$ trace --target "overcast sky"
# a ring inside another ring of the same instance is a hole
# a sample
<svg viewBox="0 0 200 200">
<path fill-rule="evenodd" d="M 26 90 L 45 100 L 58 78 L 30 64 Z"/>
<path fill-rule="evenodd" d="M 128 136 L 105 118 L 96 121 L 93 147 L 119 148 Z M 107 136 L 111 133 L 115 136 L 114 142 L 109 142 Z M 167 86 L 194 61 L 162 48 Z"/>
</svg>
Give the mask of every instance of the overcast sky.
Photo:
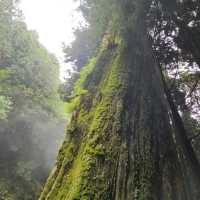
<svg viewBox="0 0 200 200">
<path fill-rule="evenodd" d="M 22 10 L 25 17 L 25 20 L 27 24 L 29 29 L 33 29 L 38 32 L 40 41 L 48 50 L 56 55 L 60 62 L 62 67 L 61 71 L 63 77 L 64 65 L 62 62 L 63 58 L 62 49 L 62 42 L 69 44 L 73 39 L 73 27 L 78 23 L 79 19 L 76 11 L 77 5 L 73 0 L 21 0 L 20 7 Z"/>
</svg>

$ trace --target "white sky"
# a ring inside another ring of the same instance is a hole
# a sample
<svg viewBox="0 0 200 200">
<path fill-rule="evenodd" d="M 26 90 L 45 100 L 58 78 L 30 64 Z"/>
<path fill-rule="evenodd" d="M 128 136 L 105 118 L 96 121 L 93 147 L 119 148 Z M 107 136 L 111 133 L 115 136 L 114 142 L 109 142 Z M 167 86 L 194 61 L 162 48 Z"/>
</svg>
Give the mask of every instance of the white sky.
<svg viewBox="0 0 200 200">
<path fill-rule="evenodd" d="M 65 64 L 63 62 L 62 43 L 69 44 L 73 39 L 73 28 L 78 22 L 80 17 L 78 15 L 76 11 L 77 5 L 73 0 L 21 0 L 20 7 L 25 17 L 25 21 L 27 24 L 29 29 L 33 29 L 38 32 L 40 41 L 48 50 L 56 55 L 61 65 L 61 77 L 64 77 L 64 72 L 66 68 Z"/>
</svg>

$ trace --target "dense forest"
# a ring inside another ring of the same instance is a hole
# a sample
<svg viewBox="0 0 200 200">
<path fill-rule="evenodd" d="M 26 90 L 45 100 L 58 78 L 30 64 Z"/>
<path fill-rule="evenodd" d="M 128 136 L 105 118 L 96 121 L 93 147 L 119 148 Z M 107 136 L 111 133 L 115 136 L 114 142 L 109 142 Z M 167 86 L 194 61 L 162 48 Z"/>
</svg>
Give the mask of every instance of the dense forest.
<svg viewBox="0 0 200 200">
<path fill-rule="evenodd" d="M 22 18 L 22 13 L 17 7 L 17 2 L 10 0 L 0 0 L 0 157 L 0 200 L 68 200 L 200 200 L 200 0 L 81 0 L 78 10 L 85 21 L 74 32 L 75 40 L 69 45 L 64 45 L 65 62 L 70 63 L 72 67 L 70 75 L 62 84 L 59 80 L 59 65 L 55 57 L 46 50 L 38 41 L 38 37 L 36 32 L 28 30 Z M 63 143 L 58 152 L 58 145 L 61 139 Z M 63 139 L 65 124 L 67 124 L 67 129 Z M 54 167 L 54 161 L 57 153 L 57 159 Z"/>
<path fill-rule="evenodd" d="M 55 57 L 46 50 L 38 41 L 38 37 L 36 32 L 27 30 L 26 24 L 23 21 L 23 16 L 16 3 L 11 0 L 1 0 L 0 3 L 0 200 L 34 200 L 36 199 L 47 176 L 54 163 L 58 147 L 63 137 L 65 122 L 63 107 L 63 102 L 60 100 L 58 90 L 60 84 L 59 75 L 59 67 L 58 62 Z"/>
</svg>

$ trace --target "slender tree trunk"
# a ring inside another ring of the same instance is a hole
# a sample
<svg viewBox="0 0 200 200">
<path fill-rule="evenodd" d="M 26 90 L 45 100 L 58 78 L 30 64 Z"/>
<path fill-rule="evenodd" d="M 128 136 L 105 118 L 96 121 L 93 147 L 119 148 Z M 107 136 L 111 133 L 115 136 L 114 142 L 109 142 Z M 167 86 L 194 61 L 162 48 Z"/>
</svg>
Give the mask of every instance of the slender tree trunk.
<svg viewBox="0 0 200 200">
<path fill-rule="evenodd" d="M 56 167 L 49 178 L 39 200 L 134 200 L 199 200 L 198 181 L 194 181 L 194 177 L 188 175 L 188 171 L 187 167 L 183 161 L 185 154 L 180 154 L 174 135 L 175 135 L 169 115 L 170 109 L 165 93 L 162 80 L 153 56 L 146 34 L 144 18 L 142 15 L 144 9 L 143 5 L 143 1 L 138 0 L 136 6 L 136 13 L 134 27 L 129 30 L 124 43 L 120 38 L 115 38 L 116 44 L 113 48 L 108 47 L 103 49 L 99 54 L 93 73 L 89 76 L 86 83 L 88 92 L 81 96 L 81 102 L 74 113 L 66 135 L 66 139 L 59 153 L 58 160 Z"/>
</svg>

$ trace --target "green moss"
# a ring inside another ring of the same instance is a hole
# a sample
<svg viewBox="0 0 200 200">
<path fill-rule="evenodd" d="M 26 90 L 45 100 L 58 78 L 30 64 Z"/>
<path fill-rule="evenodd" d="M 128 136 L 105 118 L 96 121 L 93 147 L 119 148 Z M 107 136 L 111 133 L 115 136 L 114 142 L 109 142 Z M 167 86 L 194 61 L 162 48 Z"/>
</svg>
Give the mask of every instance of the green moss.
<svg viewBox="0 0 200 200">
<path fill-rule="evenodd" d="M 121 79 L 120 68 L 120 55 L 115 55 L 114 58 L 110 64 L 109 71 L 108 70 L 107 75 L 101 85 L 101 91 L 103 95 L 108 96 L 113 96 L 115 94 L 122 84 Z"/>
<path fill-rule="evenodd" d="M 80 99 L 79 95 L 78 97 L 72 98 L 74 99 L 68 102 L 65 102 L 64 104 L 64 108 L 65 114 L 66 112 L 69 116 L 70 117 L 72 112 L 74 111 L 75 107 L 79 104 L 80 100 Z"/>
<path fill-rule="evenodd" d="M 110 104 L 110 102 L 108 101 L 101 101 L 96 108 L 91 111 L 93 112 L 89 113 L 93 115 L 93 119 L 91 124 L 89 134 L 93 134 L 93 133 L 97 134 L 100 131 L 104 132 L 103 131 L 103 126 L 107 125 L 104 123 L 100 123 L 103 121 L 107 122 L 106 121 L 106 118 L 108 118 L 108 111 Z"/>
<path fill-rule="evenodd" d="M 83 86 L 83 85 L 85 82 L 88 76 L 92 71 L 94 68 L 97 61 L 97 59 L 95 58 L 91 58 L 93 59 L 89 60 L 88 64 L 83 67 L 80 73 L 80 77 L 76 82 L 74 88 L 74 90 L 73 95 L 75 96 L 87 93 L 87 91 Z"/>
<path fill-rule="evenodd" d="M 99 157 L 104 157 L 106 152 L 105 151 L 105 147 L 101 144 L 97 144 L 94 148 L 94 146 L 87 145 L 87 146 L 85 150 L 86 153 L 90 155 L 93 155 Z"/>
<path fill-rule="evenodd" d="M 98 59 L 105 59 L 103 56 L 99 55 L 97 59 L 92 59 L 87 67 L 84 67 L 80 74 L 80 79 L 75 83 L 74 92 L 75 98 L 67 105 L 68 112 L 72 112 L 76 106 L 78 110 L 77 114 L 72 120 L 68 129 L 67 135 L 70 139 L 64 143 L 59 153 L 57 165 L 59 169 L 50 192 L 48 196 L 50 199 L 59 200 L 84 200 L 109 199 L 109 195 L 107 191 L 109 191 L 110 183 L 106 182 L 107 179 L 106 174 L 108 169 L 105 168 L 101 173 L 97 173 L 94 169 L 98 170 L 99 163 L 106 161 L 111 166 L 115 161 L 116 153 L 114 149 L 119 147 L 114 145 L 119 141 L 114 139 L 115 135 L 108 137 L 110 133 L 109 127 L 115 115 L 120 115 L 115 112 L 121 112 L 121 107 L 117 104 L 113 105 L 113 99 L 117 93 L 121 91 L 123 83 L 120 73 L 120 57 L 117 49 L 110 54 L 109 63 L 106 63 L 105 70 L 105 76 L 102 76 L 100 81 L 98 93 L 92 94 L 83 87 L 84 83 L 88 76 L 96 65 Z M 115 147 L 109 145 L 109 140 L 114 140 L 110 143 Z M 69 131 L 72 127 L 73 131 Z M 112 110 L 114 105 L 115 110 Z"/>
<path fill-rule="evenodd" d="M 0 199 L 3 200 L 12 200 L 16 199 L 15 193 L 14 195 L 11 191 L 9 191 L 7 180 L 6 182 L 5 178 L 4 180 L 0 180 Z"/>
<path fill-rule="evenodd" d="M 88 92 L 87 89 L 83 88 L 85 87 L 83 86 L 88 76 L 92 71 L 95 66 L 97 60 L 98 59 L 94 58 L 90 60 L 88 64 L 83 67 L 80 73 L 80 77 L 79 78 L 75 83 L 74 87 L 73 94 L 70 101 L 65 103 L 64 108 L 64 109 L 68 116 L 68 118 L 71 118 L 71 114 L 80 103 L 80 96 L 87 93 Z"/>
<path fill-rule="evenodd" d="M 77 196 L 79 193 L 81 180 L 82 176 L 81 177 L 82 169 L 82 165 L 81 158 L 79 155 L 73 164 L 67 175 L 67 178 L 66 176 L 67 182 L 66 181 L 65 185 L 68 186 L 68 192 L 66 196 L 67 199 L 73 199 L 77 198 Z"/>
<path fill-rule="evenodd" d="M 82 118 L 89 119 L 90 119 L 88 127 L 88 133 L 86 137 L 82 143 L 81 147 L 72 167 L 68 173 L 68 177 L 66 177 L 68 181 L 64 184 L 67 188 L 66 199 L 86 199 L 90 200 L 99 199 L 99 194 L 105 194 L 108 188 L 108 185 L 104 185 L 105 181 L 103 176 L 92 177 L 93 173 L 92 170 L 97 164 L 98 159 L 109 159 L 110 156 L 106 149 L 105 144 L 103 144 L 103 135 L 107 133 L 106 130 L 112 117 L 110 110 L 112 106 L 112 99 L 116 91 L 120 88 L 121 82 L 120 80 L 118 60 L 120 58 L 117 56 L 113 56 L 113 61 L 108 68 L 109 72 L 107 77 L 103 81 L 102 88 L 103 98 L 100 102 L 98 101 L 92 105 L 92 108 L 88 114 L 86 112 L 87 118 L 86 118 L 84 114 L 80 117 Z M 98 186 L 94 187 L 96 182 L 99 182 Z M 94 182 L 93 187 L 90 183 Z"/>
</svg>

